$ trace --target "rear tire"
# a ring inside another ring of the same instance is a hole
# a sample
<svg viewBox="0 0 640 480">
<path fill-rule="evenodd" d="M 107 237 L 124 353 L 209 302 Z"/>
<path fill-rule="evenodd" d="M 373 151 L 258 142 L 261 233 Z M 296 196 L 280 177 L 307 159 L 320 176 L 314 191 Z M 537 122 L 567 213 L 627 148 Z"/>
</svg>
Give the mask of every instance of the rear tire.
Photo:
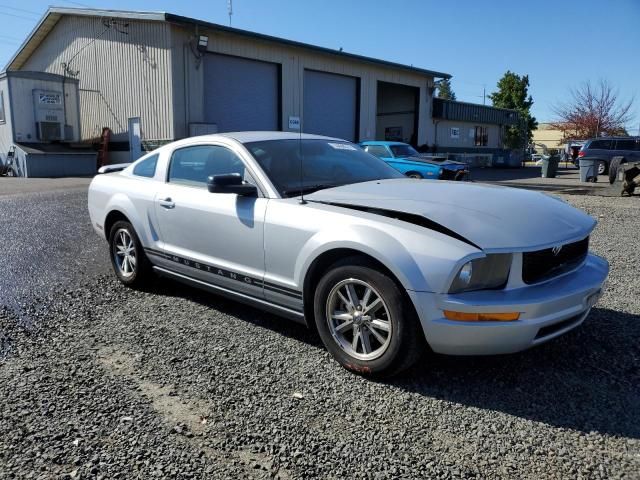
<svg viewBox="0 0 640 480">
<path fill-rule="evenodd" d="M 344 368 L 362 375 L 380 377 L 390 376 L 399 373 L 414 364 L 425 350 L 426 344 L 421 328 L 413 307 L 394 280 L 364 260 L 357 257 L 351 257 L 332 265 L 319 282 L 314 297 L 314 311 L 316 324 L 319 335 L 327 349 Z"/>
<path fill-rule="evenodd" d="M 144 250 L 132 225 L 126 221 L 117 221 L 111 228 L 109 236 L 109 249 L 112 266 L 117 277 L 124 285 L 134 288 L 140 288 L 148 284 L 152 276 L 151 264 L 145 254 Z"/>
<path fill-rule="evenodd" d="M 608 173 L 609 177 L 609 184 L 613 184 L 617 178 L 618 169 L 621 167 L 619 166 L 627 161 L 623 156 L 618 156 L 613 158 L 610 164 Z"/>
</svg>

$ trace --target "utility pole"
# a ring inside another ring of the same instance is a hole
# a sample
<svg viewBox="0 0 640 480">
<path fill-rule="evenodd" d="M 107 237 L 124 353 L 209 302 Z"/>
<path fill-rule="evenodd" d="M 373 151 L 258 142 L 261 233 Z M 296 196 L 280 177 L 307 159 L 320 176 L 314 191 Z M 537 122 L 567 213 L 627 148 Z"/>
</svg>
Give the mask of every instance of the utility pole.
<svg viewBox="0 0 640 480">
<path fill-rule="evenodd" d="M 233 13 L 232 0 L 228 0 L 227 2 L 228 6 L 229 24 L 230 28 L 232 24 L 232 15 Z"/>
<path fill-rule="evenodd" d="M 483 84 L 483 96 L 482 94 L 483 101 L 483 105 L 486 105 L 486 85 Z M 479 98 L 481 96 L 475 96 Z"/>
</svg>

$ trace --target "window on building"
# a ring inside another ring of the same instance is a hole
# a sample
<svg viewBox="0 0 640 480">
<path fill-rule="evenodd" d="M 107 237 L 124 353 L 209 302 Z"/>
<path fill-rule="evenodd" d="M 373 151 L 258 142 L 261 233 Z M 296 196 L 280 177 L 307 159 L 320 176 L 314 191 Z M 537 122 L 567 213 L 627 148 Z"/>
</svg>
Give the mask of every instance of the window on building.
<svg viewBox="0 0 640 480">
<path fill-rule="evenodd" d="M 154 177 L 158 158 L 157 154 L 149 157 L 137 163 L 133 170 L 133 174 L 138 176 L 150 178 Z"/>
<path fill-rule="evenodd" d="M 5 123 L 6 121 L 4 103 L 4 92 L 0 91 L 0 123 Z"/>
<path fill-rule="evenodd" d="M 245 177 L 245 166 L 240 158 L 230 150 L 224 147 L 212 145 L 201 145 L 178 149 L 173 152 L 169 169 L 168 182 L 206 188 L 208 176 L 237 173 Z"/>
<path fill-rule="evenodd" d="M 475 126 L 474 143 L 475 146 L 488 146 L 488 128 L 483 126 Z"/>
<path fill-rule="evenodd" d="M 390 157 L 389 153 L 385 147 L 381 145 L 369 145 L 365 146 L 365 151 L 379 158 Z"/>
</svg>

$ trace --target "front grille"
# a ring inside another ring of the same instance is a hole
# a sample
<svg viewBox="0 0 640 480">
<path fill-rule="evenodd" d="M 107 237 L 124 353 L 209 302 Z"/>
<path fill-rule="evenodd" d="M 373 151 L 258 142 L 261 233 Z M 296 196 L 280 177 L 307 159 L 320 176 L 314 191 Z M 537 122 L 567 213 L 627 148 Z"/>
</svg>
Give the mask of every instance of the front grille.
<svg viewBox="0 0 640 480">
<path fill-rule="evenodd" d="M 445 180 L 464 180 L 467 173 L 463 170 L 455 170 L 444 168 L 441 176 L 440 179 Z"/>
<path fill-rule="evenodd" d="M 583 262 L 588 253 L 589 237 L 580 241 L 563 245 L 559 252 L 554 253 L 554 248 L 550 248 L 532 252 L 527 252 L 523 254 L 522 278 L 526 284 L 530 284 L 546 280 L 562 274 L 575 268 Z"/>
</svg>

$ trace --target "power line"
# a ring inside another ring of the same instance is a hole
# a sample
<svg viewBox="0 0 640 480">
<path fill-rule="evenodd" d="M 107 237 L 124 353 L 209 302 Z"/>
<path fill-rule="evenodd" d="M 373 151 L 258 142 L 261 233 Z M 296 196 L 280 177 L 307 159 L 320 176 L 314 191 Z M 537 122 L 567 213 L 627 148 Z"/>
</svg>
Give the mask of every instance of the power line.
<svg viewBox="0 0 640 480">
<path fill-rule="evenodd" d="M 38 16 L 39 18 L 41 15 L 41 13 L 30 10 L 15 7 L 7 5 L 1 4 L 0 3 L 0 8 L 4 8 L 15 11 L 22 12 Z"/>
<path fill-rule="evenodd" d="M 85 4 L 83 3 L 67 0 L 61 0 L 65 3 L 66 3 L 70 4 L 87 8 L 95 8 L 90 5 Z"/>
<path fill-rule="evenodd" d="M 8 40 L 14 40 L 20 42 L 24 39 L 22 39 L 19 38 L 5 35 L 0 34 L 0 38 Z"/>
<path fill-rule="evenodd" d="M 5 12 L 0 12 L 0 15 L 8 16 L 21 19 L 28 20 L 33 22 L 34 21 L 38 19 L 32 17 L 28 17 L 21 15 Z"/>
</svg>

